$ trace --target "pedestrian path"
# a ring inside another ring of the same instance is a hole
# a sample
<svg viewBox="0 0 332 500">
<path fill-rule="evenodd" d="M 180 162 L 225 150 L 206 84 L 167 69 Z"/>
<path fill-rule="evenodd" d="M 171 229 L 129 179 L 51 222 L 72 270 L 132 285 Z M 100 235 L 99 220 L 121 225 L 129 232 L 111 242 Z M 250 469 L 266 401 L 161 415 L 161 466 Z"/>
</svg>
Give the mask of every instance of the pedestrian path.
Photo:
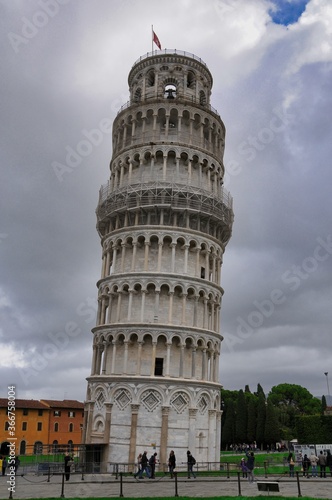
<svg viewBox="0 0 332 500">
<path fill-rule="evenodd" d="M 63 498 L 87 498 L 91 497 L 108 498 L 120 497 L 122 492 L 123 498 L 162 497 L 185 496 L 190 497 L 235 496 L 257 496 L 272 497 L 278 495 L 298 498 L 299 494 L 297 479 L 281 477 L 276 480 L 272 478 L 256 478 L 255 482 L 251 484 L 246 480 L 241 478 L 239 482 L 238 477 L 227 478 L 218 476 L 212 477 L 199 476 L 195 479 L 183 477 L 173 480 L 167 475 L 152 480 L 146 479 L 140 481 L 131 476 L 123 476 L 111 474 L 91 474 L 83 476 L 79 474 L 71 474 L 70 481 L 64 481 L 62 474 L 54 475 L 49 478 L 42 475 L 29 474 L 15 477 L 15 487 L 13 492 L 8 491 L 8 477 L 0 475 L 0 499 Z M 315 498 L 332 499 L 332 478 L 312 478 L 306 479 L 300 478 L 300 495 Z M 265 482 L 278 482 L 279 493 L 259 491 L 257 482 Z"/>
</svg>

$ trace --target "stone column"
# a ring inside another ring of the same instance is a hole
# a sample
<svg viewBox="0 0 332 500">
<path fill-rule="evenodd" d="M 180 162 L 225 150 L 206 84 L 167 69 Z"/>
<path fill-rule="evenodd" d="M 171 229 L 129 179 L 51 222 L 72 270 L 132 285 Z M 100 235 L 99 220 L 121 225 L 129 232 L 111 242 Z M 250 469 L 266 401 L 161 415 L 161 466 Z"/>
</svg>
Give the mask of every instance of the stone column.
<svg viewBox="0 0 332 500">
<path fill-rule="evenodd" d="M 141 357 L 142 347 L 143 343 L 140 341 L 138 341 L 137 359 L 136 370 L 136 375 L 140 375 L 141 369 Z"/>
<path fill-rule="evenodd" d="M 91 437 L 93 422 L 93 417 L 95 402 L 92 402 L 92 401 L 88 403 L 88 410 L 87 427 L 87 431 L 86 435 L 87 443 L 91 443 Z"/>
<path fill-rule="evenodd" d="M 124 243 L 121 244 L 122 249 L 121 254 L 121 259 L 120 272 L 123 272 L 124 268 L 125 255 L 126 251 L 126 244 Z"/>
<path fill-rule="evenodd" d="M 192 350 L 192 371 L 191 378 L 195 378 L 196 359 L 196 348 L 195 346 Z"/>
<path fill-rule="evenodd" d="M 150 243 L 149 241 L 145 241 L 145 247 L 144 264 L 144 271 L 147 271 L 148 269 L 148 263 L 149 251 Z"/>
<path fill-rule="evenodd" d="M 154 341 L 152 343 L 152 348 L 151 363 L 150 372 L 150 376 L 154 376 L 155 367 L 156 349 L 157 343 L 158 342 Z"/>
<path fill-rule="evenodd" d="M 223 412 L 220 410 L 216 410 L 216 442 L 215 440 L 216 445 L 215 452 L 215 456 L 214 460 L 219 464 L 220 459 L 221 443 L 221 420 Z"/>
<path fill-rule="evenodd" d="M 94 375 L 96 372 L 96 368 L 97 350 L 97 346 L 95 345 L 93 345 L 93 353 L 92 360 L 91 371 L 91 375 Z"/>
<path fill-rule="evenodd" d="M 167 342 L 166 344 L 167 348 L 166 357 L 166 363 L 165 376 L 169 376 L 170 374 L 170 362 L 171 348 L 172 344 L 171 342 Z"/>
<path fill-rule="evenodd" d="M 124 341 L 124 352 L 123 369 L 123 374 L 127 374 L 128 356 L 128 341 Z"/>
<path fill-rule="evenodd" d="M 209 412 L 209 422 L 208 443 L 208 461 L 211 462 L 215 462 L 215 458 L 216 444 L 217 431 L 216 426 L 216 411 L 215 409 L 211 409 L 207 412 Z"/>
<path fill-rule="evenodd" d="M 115 370 L 115 366 L 116 352 L 117 351 L 116 346 L 117 348 L 116 342 L 114 339 L 112 342 L 113 347 L 112 364 L 111 370 L 111 374 L 114 374 Z"/>
<path fill-rule="evenodd" d="M 168 419 L 170 408 L 165 406 L 163 406 L 161 411 L 162 411 L 161 433 L 160 444 L 160 456 L 159 458 L 161 467 L 166 469 L 167 471 L 167 462 L 168 456 L 167 456 L 168 434 Z"/>
<path fill-rule="evenodd" d="M 109 342 L 105 342 L 104 349 L 104 353 L 102 365 L 102 374 L 105 374 L 106 372 L 107 357 L 108 353 Z"/>
<path fill-rule="evenodd" d="M 111 422 L 111 416 L 113 404 L 111 403 L 105 403 L 106 412 L 105 419 L 105 435 L 104 433 L 105 438 L 105 442 L 109 443 L 110 438 Z"/>
<path fill-rule="evenodd" d="M 137 246 L 138 244 L 136 240 L 134 243 L 133 241 L 133 251 L 132 256 L 131 271 L 135 271 L 136 264 L 136 260 Z"/>
<path fill-rule="evenodd" d="M 132 305 L 132 301 L 134 290 L 130 289 L 129 290 L 129 294 L 128 307 L 127 316 L 127 320 L 129 323 L 131 319 Z"/>
<path fill-rule="evenodd" d="M 156 324 L 159 320 L 159 308 L 160 292 L 159 290 L 155 290 L 155 298 L 154 315 L 154 321 Z"/>
<path fill-rule="evenodd" d="M 161 268 L 162 255 L 163 243 L 164 242 L 159 242 L 158 245 L 158 257 L 157 268 L 157 272 L 160 272 Z"/>
<path fill-rule="evenodd" d="M 128 459 L 129 465 L 129 471 L 133 472 L 135 468 L 136 458 L 136 451 L 137 433 L 137 429 L 138 413 L 140 405 L 136 404 L 131 404 L 131 430 L 130 434 L 129 455 Z"/>
<path fill-rule="evenodd" d="M 196 419 L 197 409 L 190 408 L 189 411 L 189 422 L 188 443 L 188 449 L 191 450 L 195 450 L 196 448 L 196 424 L 195 426 Z"/>
</svg>

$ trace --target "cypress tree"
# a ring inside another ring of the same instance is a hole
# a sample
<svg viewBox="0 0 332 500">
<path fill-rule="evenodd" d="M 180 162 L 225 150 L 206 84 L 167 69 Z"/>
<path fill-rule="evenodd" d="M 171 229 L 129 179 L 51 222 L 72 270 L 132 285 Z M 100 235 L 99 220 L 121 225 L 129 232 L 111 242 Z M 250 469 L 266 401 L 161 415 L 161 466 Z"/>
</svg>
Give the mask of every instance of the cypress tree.
<svg viewBox="0 0 332 500">
<path fill-rule="evenodd" d="M 222 429 L 222 437 L 221 435 L 222 447 L 223 449 L 227 449 L 230 445 L 235 443 L 235 408 L 234 403 L 231 399 L 225 400 L 224 413 L 224 421 Z"/>
<path fill-rule="evenodd" d="M 264 434 L 264 439 L 265 443 L 273 446 L 276 442 L 280 440 L 280 432 L 278 420 L 277 416 L 276 411 L 272 403 L 268 399 L 266 409 L 266 414 Z"/>
<path fill-rule="evenodd" d="M 247 442 L 247 406 L 246 401 L 243 390 L 241 389 L 238 394 L 236 409 L 236 426 L 235 424 L 236 432 L 236 443 L 243 443 Z"/>
<path fill-rule="evenodd" d="M 266 409 L 266 403 L 265 396 L 263 392 L 259 392 L 258 396 L 257 413 L 256 440 L 258 445 L 262 450 L 263 448 L 265 435 L 265 431 Z"/>
<path fill-rule="evenodd" d="M 248 443 L 250 444 L 256 441 L 256 436 L 257 418 L 256 409 L 257 405 L 255 400 L 252 396 L 249 401 L 248 406 L 248 416 L 247 433 Z"/>
</svg>

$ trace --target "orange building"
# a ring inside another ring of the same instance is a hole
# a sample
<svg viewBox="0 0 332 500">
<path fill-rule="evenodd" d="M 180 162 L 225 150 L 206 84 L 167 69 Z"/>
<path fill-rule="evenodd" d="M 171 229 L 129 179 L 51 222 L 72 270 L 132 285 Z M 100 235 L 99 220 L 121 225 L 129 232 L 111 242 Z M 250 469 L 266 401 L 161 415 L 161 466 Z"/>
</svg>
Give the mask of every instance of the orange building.
<svg viewBox="0 0 332 500">
<path fill-rule="evenodd" d="M 49 424 L 48 443 L 52 445 L 54 451 L 63 451 L 72 445 L 81 443 L 84 411 L 84 404 L 75 400 L 62 400 L 64 401 L 46 400 L 42 399 L 41 402 L 49 407 Z"/>
<path fill-rule="evenodd" d="M 49 453 L 51 444 L 52 451 L 61 451 L 61 448 L 66 449 L 70 448 L 72 444 L 81 444 L 81 432 L 83 424 L 83 410 L 84 404 L 78 401 L 74 400 L 52 401 L 54 400 L 33 400 L 15 399 L 15 420 L 10 422 L 15 425 L 15 435 L 10 434 L 8 412 L 8 400 L 4 398 L 0 398 L 0 454 L 4 455 L 8 455 L 8 446 L 10 439 L 15 438 L 17 455 Z"/>
<path fill-rule="evenodd" d="M 31 400 L 15 399 L 15 411 L 13 412 L 15 417 L 11 422 L 15 428 L 14 435 L 9 433 L 8 406 L 8 400 L 2 397 L 0 400 L 0 441 L 1 443 L 0 454 L 7 454 L 7 445 L 9 438 L 15 438 L 16 444 L 16 453 L 19 455 L 25 455 L 28 447 L 36 454 L 42 450 L 43 445 L 48 442 L 49 422 L 49 410 L 48 406 L 36 400 Z"/>
</svg>

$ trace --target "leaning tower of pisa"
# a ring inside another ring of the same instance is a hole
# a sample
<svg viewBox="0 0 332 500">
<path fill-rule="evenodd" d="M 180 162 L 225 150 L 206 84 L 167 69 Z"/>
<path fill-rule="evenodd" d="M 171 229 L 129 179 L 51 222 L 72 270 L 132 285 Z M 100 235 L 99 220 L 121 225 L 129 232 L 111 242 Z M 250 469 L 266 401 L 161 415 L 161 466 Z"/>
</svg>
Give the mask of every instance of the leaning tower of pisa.
<svg viewBox="0 0 332 500">
<path fill-rule="evenodd" d="M 193 54 L 175 50 L 165 50 L 148 53 L 135 62 L 128 75 L 130 99 L 119 111 L 114 121 L 112 138 L 113 148 L 109 181 L 101 187 L 97 209 L 97 229 L 101 239 L 102 253 L 102 271 L 98 284 L 98 309 L 96 325 L 93 329 L 93 356 L 85 406 L 84 440 L 88 448 L 94 448 L 103 463 L 134 463 L 139 452 L 157 453 L 161 464 L 165 463 L 171 448 L 175 451 L 178 463 L 186 461 L 186 452 L 189 448 L 198 462 L 219 462 L 221 426 L 219 364 L 222 336 L 220 332 L 220 315 L 223 290 L 220 284 L 223 255 L 231 234 L 233 218 L 232 199 L 223 187 L 225 127 L 218 113 L 210 104 L 212 76 L 206 64 Z"/>
</svg>

